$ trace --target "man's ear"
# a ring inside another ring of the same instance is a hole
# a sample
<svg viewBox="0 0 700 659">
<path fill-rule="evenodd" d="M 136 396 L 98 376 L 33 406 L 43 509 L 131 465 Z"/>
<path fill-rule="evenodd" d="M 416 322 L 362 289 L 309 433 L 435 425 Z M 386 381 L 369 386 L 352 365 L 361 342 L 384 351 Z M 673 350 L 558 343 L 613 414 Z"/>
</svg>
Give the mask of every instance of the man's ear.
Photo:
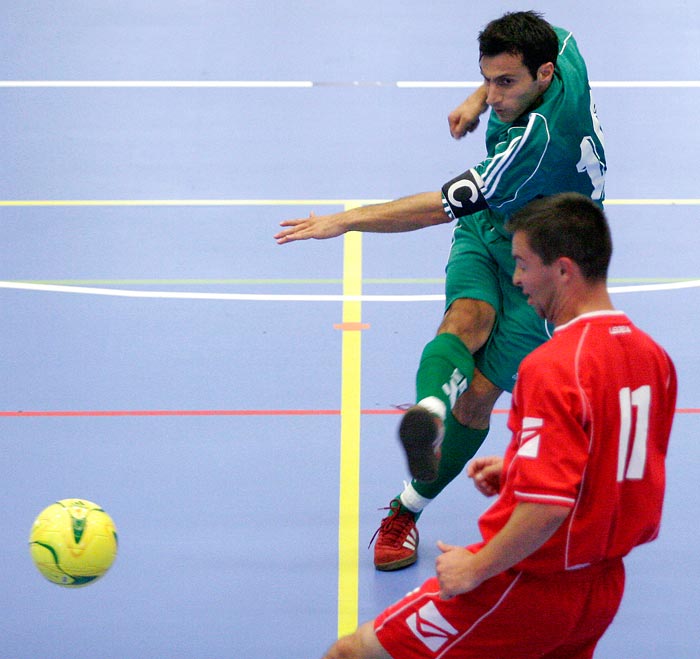
<svg viewBox="0 0 700 659">
<path fill-rule="evenodd" d="M 556 262 L 556 267 L 558 272 L 560 276 L 567 279 L 571 279 L 572 275 L 579 271 L 579 267 L 573 260 L 568 257 L 559 257 Z"/>
<path fill-rule="evenodd" d="M 548 83 L 552 80 L 554 73 L 554 65 L 551 61 L 543 64 L 538 68 L 537 75 L 537 81 L 543 83 Z"/>
</svg>

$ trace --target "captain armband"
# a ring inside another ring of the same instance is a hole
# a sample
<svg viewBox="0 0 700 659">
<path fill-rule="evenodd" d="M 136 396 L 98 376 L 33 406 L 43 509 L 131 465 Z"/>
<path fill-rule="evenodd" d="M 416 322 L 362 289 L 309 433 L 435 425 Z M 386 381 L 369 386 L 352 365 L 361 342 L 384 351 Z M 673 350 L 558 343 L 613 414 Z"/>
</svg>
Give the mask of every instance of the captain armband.
<svg viewBox="0 0 700 659">
<path fill-rule="evenodd" d="M 442 188 L 443 201 L 446 211 L 457 219 L 488 208 L 488 204 L 481 190 L 483 183 L 478 173 L 470 169 L 447 183 Z"/>
</svg>

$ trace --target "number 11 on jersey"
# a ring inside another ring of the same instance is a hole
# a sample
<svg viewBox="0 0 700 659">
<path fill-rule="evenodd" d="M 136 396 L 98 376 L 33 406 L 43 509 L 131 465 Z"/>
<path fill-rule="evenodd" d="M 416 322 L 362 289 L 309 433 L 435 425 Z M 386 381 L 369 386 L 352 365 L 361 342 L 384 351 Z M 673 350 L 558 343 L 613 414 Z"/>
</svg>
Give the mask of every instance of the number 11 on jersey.
<svg viewBox="0 0 700 659">
<path fill-rule="evenodd" d="M 620 390 L 619 395 L 621 417 L 618 460 L 617 481 L 622 482 L 626 480 L 639 480 L 643 478 L 646 461 L 651 393 L 651 386 L 645 385 L 633 391 L 627 387 Z M 633 408 L 636 408 L 636 423 L 633 424 Z M 632 437 L 633 425 L 634 433 Z"/>
</svg>

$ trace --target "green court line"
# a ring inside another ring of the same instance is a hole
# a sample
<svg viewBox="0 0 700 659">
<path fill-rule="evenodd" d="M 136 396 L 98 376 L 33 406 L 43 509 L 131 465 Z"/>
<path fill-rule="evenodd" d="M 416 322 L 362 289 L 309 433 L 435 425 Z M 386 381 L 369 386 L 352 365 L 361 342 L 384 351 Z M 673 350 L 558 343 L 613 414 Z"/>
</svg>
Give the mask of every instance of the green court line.
<svg viewBox="0 0 700 659">
<path fill-rule="evenodd" d="M 193 278 L 171 279 L 131 279 L 37 279 L 5 280 L 16 283 L 46 285 L 77 286 L 146 286 L 161 285 L 165 286 L 180 285 L 205 286 L 247 285 L 341 285 L 345 282 L 340 278 L 311 278 L 287 279 L 283 278 L 251 279 L 243 278 L 203 279 Z M 362 285 L 433 285 L 444 284 L 444 278 L 362 278 Z M 644 277 L 608 278 L 609 283 L 629 284 L 670 283 L 697 280 L 700 276 L 676 278 Z"/>
<path fill-rule="evenodd" d="M 99 286 L 150 285 L 256 285 L 341 285 L 344 281 L 340 278 L 290 279 L 278 279 L 270 278 L 262 279 L 240 278 L 208 279 L 191 278 L 179 279 L 74 279 L 52 280 L 11 280 L 17 283 L 52 285 Z"/>
</svg>

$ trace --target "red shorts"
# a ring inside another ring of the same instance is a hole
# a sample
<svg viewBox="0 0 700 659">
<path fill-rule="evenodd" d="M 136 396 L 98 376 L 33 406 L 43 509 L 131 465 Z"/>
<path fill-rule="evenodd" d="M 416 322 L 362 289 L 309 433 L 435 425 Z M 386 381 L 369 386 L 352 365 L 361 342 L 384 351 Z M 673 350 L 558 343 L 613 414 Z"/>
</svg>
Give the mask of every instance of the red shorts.
<svg viewBox="0 0 700 659">
<path fill-rule="evenodd" d="M 487 581 L 471 592 L 446 600 L 440 599 L 437 579 L 433 578 L 379 615 L 373 625 L 381 645 L 396 659 L 545 659 L 591 659 L 596 644 L 613 619 L 618 609 L 624 588 L 624 568 L 621 559 L 574 571 L 543 575 L 535 575 L 509 571 Z"/>
</svg>

